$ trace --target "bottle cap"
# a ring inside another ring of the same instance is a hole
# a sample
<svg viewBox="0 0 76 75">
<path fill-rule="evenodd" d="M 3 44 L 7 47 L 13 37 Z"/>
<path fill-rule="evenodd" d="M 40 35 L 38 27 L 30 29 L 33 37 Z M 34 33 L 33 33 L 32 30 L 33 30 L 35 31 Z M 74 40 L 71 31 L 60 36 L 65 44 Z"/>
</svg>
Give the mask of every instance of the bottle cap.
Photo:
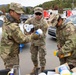
<svg viewBox="0 0 76 75">
<path fill-rule="evenodd" d="M 10 75 L 14 75 L 14 73 L 10 73 Z"/>
</svg>

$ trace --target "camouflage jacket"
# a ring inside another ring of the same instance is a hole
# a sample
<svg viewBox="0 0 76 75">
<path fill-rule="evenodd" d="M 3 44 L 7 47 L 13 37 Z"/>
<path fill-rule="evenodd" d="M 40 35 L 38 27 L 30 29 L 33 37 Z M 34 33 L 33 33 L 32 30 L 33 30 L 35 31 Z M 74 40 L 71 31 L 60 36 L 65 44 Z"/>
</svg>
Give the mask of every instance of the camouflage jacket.
<svg viewBox="0 0 76 75">
<path fill-rule="evenodd" d="M 28 36 L 25 36 L 22 32 L 19 27 L 19 22 L 18 22 L 15 20 L 9 15 L 9 17 L 6 17 L 6 18 L 3 25 L 2 30 L 2 36 L 1 43 L 0 47 L 1 55 L 4 53 L 6 54 L 4 55 L 13 54 L 18 54 L 19 50 L 19 44 L 21 43 L 25 43 L 29 42 L 29 40 Z"/>
<path fill-rule="evenodd" d="M 43 32 L 43 35 L 38 38 L 40 39 L 36 40 L 32 39 L 31 42 L 33 44 L 36 46 L 44 45 L 45 43 L 46 34 L 48 26 L 47 22 L 42 18 L 41 20 L 36 20 L 35 17 L 29 19 L 24 23 L 29 24 L 33 24 L 34 26 L 34 32 L 38 29 L 40 28 Z"/>
<path fill-rule="evenodd" d="M 68 23 L 64 23 L 59 27 L 57 27 L 56 38 L 57 36 L 57 44 L 60 45 L 61 50 L 60 48 L 61 52 L 65 55 L 64 56 L 68 53 L 72 53 L 73 54 L 69 57 L 72 58 L 74 58 L 74 56 L 76 60 L 76 38 L 75 27 L 72 22 L 66 22 Z M 74 59 L 72 59 L 72 60 L 73 60 Z"/>
</svg>

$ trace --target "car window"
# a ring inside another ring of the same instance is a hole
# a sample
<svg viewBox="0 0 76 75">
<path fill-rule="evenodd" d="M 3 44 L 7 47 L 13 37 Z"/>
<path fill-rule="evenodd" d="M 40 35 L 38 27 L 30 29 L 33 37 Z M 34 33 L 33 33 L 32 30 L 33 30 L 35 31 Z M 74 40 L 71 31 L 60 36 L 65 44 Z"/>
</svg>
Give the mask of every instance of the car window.
<svg viewBox="0 0 76 75">
<path fill-rule="evenodd" d="M 0 19 L 0 27 L 2 27 L 3 23 L 2 19 L 1 21 Z"/>
<path fill-rule="evenodd" d="M 71 21 L 75 24 L 73 25 L 76 25 L 76 15 L 73 15 L 71 16 L 66 19 L 66 22 Z"/>
</svg>

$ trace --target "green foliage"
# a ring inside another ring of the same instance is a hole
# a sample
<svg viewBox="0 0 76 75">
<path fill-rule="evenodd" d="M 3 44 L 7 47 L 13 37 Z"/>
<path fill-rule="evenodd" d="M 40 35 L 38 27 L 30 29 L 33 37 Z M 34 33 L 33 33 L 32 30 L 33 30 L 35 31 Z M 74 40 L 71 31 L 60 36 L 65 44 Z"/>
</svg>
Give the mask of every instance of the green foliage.
<svg viewBox="0 0 76 75">
<path fill-rule="evenodd" d="M 9 9 L 9 3 L 8 5 L 4 5 L 0 6 L 0 10 L 3 11 L 4 14 L 6 11 L 6 13 L 9 11 L 8 7 Z"/>
<path fill-rule="evenodd" d="M 54 0 L 52 1 L 44 2 L 44 3 L 36 6 L 37 8 L 37 6 L 41 7 L 46 10 L 50 9 L 59 10 L 60 10 L 61 13 L 64 8 L 69 8 L 74 9 L 72 8 L 76 7 L 76 0 Z M 25 14 L 33 14 L 33 9 L 35 8 L 31 7 L 23 7 L 23 12 L 24 10 Z M 9 4 L 7 5 L 2 5 L 0 6 L 0 10 L 2 10 L 6 12 L 8 12 L 9 8 Z"/>
<path fill-rule="evenodd" d="M 41 5 L 38 6 L 41 6 L 45 9 L 51 9 L 49 8 L 54 9 L 56 10 L 56 9 L 69 8 L 73 8 L 76 7 L 76 0 L 55 0 L 47 2 L 46 2 Z M 73 4 L 73 5 L 72 6 L 72 4 Z M 74 7 L 73 6 L 74 4 Z"/>
<path fill-rule="evenodd" d="M 33 14 L 33 8 L 31 7 L 26 7 L 25 13 L 28 14 Z"/>
</svg>

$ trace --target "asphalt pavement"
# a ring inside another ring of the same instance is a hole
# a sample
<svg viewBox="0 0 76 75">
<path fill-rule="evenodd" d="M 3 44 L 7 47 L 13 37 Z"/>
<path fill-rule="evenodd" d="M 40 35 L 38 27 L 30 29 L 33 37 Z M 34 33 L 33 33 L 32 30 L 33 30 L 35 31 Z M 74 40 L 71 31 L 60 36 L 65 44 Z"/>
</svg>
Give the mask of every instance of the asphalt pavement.
<svg viewBox="0 0 76 75">
<path fill-rule="evenodd" d="M 51 39 L 53 38 L 51 36 L 47 34 L 46 41 L 46 53 L 47 51 L 46 60 L 46 69 L 50 69 L 51 70 L 58 66 L 59 66 L 59 59 L 55 56 L 53 54 L 54 50 L 58 49 L 57 48 L 56 44 L 57 46 L 57 44 L 55 39 Z M 30 73 L 33 68 L 33 64 L 31 60 L 30 47 L 30 43 L 29 43 L 27 44 L 26 44 L 22 51 L 21 53 L 20 51 L 20 69 L 21 75 L 25 75 L 29 73 Z M 4 69 L 4 65 L 2 60 L 0 57 L 0 70 Z M 40 63 L 39 66 L 40 68 Z"/>
</svg>

